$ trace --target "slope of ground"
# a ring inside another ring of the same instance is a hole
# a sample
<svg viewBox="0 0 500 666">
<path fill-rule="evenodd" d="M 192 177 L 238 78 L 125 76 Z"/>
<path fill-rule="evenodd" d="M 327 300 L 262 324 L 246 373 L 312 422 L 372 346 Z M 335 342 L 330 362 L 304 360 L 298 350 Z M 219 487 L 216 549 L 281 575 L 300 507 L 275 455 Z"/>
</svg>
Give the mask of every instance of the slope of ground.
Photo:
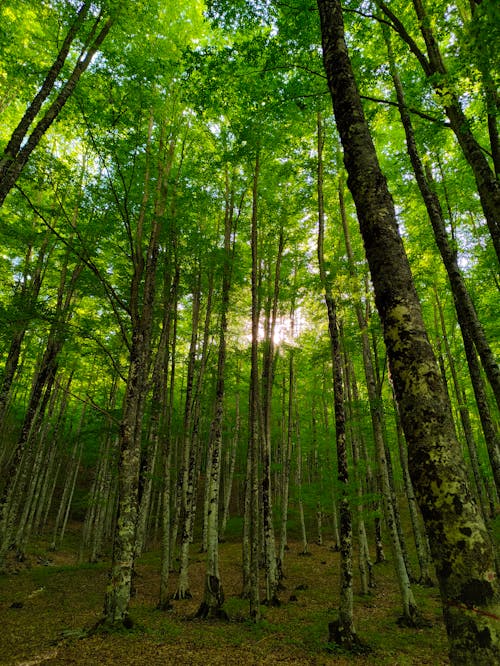
<svg viewBox="0 0 500 666">
<path fill-rule="evenodd" d="M 327 546 L 310 545 L 311 557 L 301 557 L 299 544 L 291 542 L 285 564 L 285 589 L 281 594 L 281 607 L 263 609 L 263 621 L 257 626 L 246 619 L 249 603 L 239 598 L 241 587 L 241 545 L 237 543 L 221 543 L 221 573 L 226 597 L 225 608 L 231 621 L 203 621 L 192 619 L 202 598 L 205 557 L 193 544 L 190 571 L 191 601 L 173 601 L 173 610 L 166 612 L 156 611 L 159 587 L 159 557 L 156 551 L 145 554 L 137 566 L 136 591 L 131 612 L 136 626 L 129 632 L 87 636 L 84 631 L 96 623 L 101 613 L 109 563 L 79 565 L 69 551 L 48 555 L 41 548 L 30 556 L 30 562 L 16 573 L 0 577 L 1 665 L 12 666 L 53 666 L 65 664 L 92 666 L 109 664 L 154 666 L 162 664 L 191 665 L 270 665 L 274 664 L 383 666 L 438 665 L 448 664 L 446 639 L 437 590 L 415 586 L 416 599 L 430 626 L 422 629 L 401 628 L 397 625 L 399 602 L 397 583 L 390 562 L 375 566 L 377 587 L 369 597 L 355 596 L 356 625 L 359 635 L 371 648 L 370 654 L 355 656 L 327 647 L 328 623 L 335 619 L 338 594 L 338 555 Z M 177 576 L 172 572 L 170 583 L 174 592 Z"/>
</svg>

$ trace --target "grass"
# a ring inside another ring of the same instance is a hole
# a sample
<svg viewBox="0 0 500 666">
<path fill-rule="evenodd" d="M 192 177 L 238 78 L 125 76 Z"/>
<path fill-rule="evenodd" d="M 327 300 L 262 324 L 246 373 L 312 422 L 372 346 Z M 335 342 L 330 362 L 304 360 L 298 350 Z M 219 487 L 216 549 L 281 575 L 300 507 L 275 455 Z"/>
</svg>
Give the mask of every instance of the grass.
<svg viewBox="0 0 500 666">
<path fill-rule="evenodd" d="M 241 544 L 229 542 L 220 546 L 221 574 L 226 597 L 225 608 L 231 621 L 203 621 L 192 619 L 202 599 L 205 556 L 198 552 L 199 545 L 193 544 L 190 583 L 193 599 L 173 602 L 173 610 L 166 612 L 155 610 L 159 588 L 159 557 L 156 551 L 147 552 L 138 563 L 136 582 L 137 593 L 130 606 L 135 625 L 133 631 L 88 635 L 83 630 L 94 625 L 100 617 L 109 563 L 78 565 L 70 551 L 50 554 L 53 562 L 47 566 L 39 564 L 36 556 L 32 557 L 32 566 L 19 569 L 17 574 L 0 577 L 0 620 L 2 628 L 1 665 L 18 666 L 72 664 L 94 666 L 98 664 L 179 664 L 208 666 L 218 664 L 285 664 L 407 666 L 419 664 L 448 664 L 446 640 L 437 590 L 415 586 L 414 592 L 423 613 L 433 626 L 423 629 L 402 629 L 395 624 L 399 614 L 399 594 L 391 563 L 387 562 L 376 566 L 377 587 L 370 596 L 355 595 L 356 631 L 372 650 L 370 654 L 354 656 L 327 645 L 328 623 L 335 619 L 338 600 L 338 555 L 326 546 L 310 545 L 312 557 L 300 557 L 301 544 L 292 543 L 285 559 L 286 588 L 280 595 L 282 605 L 277 608 L 262 607 L 262 619 L 257 625 L 248 620 L 248 602 L 239 598 L 241 587 Z M 177 575 L 171 574 L 171 591 L 175 590 Z"/>
</svg>

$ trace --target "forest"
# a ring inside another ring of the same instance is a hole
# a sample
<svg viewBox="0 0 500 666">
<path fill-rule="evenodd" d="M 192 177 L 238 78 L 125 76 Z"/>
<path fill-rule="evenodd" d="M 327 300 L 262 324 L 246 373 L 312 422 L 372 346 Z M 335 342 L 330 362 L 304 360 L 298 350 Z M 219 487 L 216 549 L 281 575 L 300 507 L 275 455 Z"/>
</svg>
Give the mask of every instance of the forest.
<svg viewBox="0 0 500 666">
<path fill-rule="evenodd" d="M 1 664 L 369 664 L 500 665 L 500 364 L 500 137 L 500 6 L 497 0 L 206 0 L 0 0 L 0 578 Z"/>
</svg>

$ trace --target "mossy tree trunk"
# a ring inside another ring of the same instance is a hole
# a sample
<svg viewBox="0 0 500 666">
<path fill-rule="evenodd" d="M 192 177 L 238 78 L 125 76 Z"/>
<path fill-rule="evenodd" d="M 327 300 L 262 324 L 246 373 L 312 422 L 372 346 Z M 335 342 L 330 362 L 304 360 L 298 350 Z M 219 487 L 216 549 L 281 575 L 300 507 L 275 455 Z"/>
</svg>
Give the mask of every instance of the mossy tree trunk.
<svg viewBox="0 0 500 666">
<path fill-rule="evenodd" d="M 141 464 L 142 423 L 148 386 L 148 378 L 153 328 L 153 317 L 157 290 L 156 286 L 160 239 L 161 221 L 164 215 L 167 196 L 167 183 L 173 157 L 173 150 L 168 160 L 164 140 L 166 128 L 165 119 L 161 120 L 161 135 L 157 160 L 157 176 L 149 234 L 144 243 L 144 230 L 150 195 L 151 173 L 152 168 L 151 149 L 154 118 L 151 111 L 149 119 L 146 153 L 146 166 L 143 184 L 143 196 L 137 219 L 134 237 L 130 236 L 130 248 L 133 264 L 133 274 L 130 287 L 129 308 L 132 330 L 128 372 L 119 439 L 118 512 L 113 541 L 113 557 L 105 598 L 103 623 L 107 625 L 130 626 L 129 605 L 135 555 L 136 533 L 139 505 L 139 479 Z"/>
<path fill-rule="evenodd" d="M 499 645 L 500 592 L 495 567 L 494 551 L 486 528 L 468 487 L 461 461 L 461 451 L 455 437 L 450 407 L 435 358 L 425 330 L 419 301 L 397 224 L 393 201 L 380 168 L 363 110 L 345 40 L 342 10 L 339 0 L 318 0 L 323 44 L 323 58 L 338 128 L 344 151 L 344 159 L 349 177 L 348 184 L 354 199 L 375 292 L 376 303 L 383 325 L 385 342 L 403 427 L 408 445 L 410 472 L 427 530 L 440 588 L 450 648 L 450 656 L 453 664 L 488 665 L 498 663 Z"/>
</svg>

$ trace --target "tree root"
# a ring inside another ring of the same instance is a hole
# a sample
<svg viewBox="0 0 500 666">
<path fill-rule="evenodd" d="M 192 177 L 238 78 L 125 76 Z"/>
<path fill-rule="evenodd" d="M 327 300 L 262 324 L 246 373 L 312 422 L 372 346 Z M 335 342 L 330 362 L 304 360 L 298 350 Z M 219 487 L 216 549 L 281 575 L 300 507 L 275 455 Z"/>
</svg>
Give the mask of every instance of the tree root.
<svg viewBox="0 0 500 666">
<path fill-rule="evenodd" d="M 222 607 L 216 606 L 209 606 L 206 602 L 202 602 L 196 613 L 194 617 L 198 619 L 215 619 L 225 621 L 229 621 L 229 617 L 226 612 Z"/>
<path fill-rule="evenodd" d="M 126 614 L 123 618 L 112 621 L 104 617 L 97 621 L 88 631 L 87 635 L 91 636 L 95 634 L 110 634 L 125 631 L 129 631 L 135 627 L 135 624 L 130 615 Z"/>
<path fill-rule="evenodd" d="M 279 598 L 275 595 L 270 599 L 267 599 L 263 601 L 263 605 L 270 607 L 279 607 L 281 606 L 281 602 Z"/>
<path fill-rule="evenodd" d="M 398 618 L 396 623 L 399 627 L 406 628 L 412 628 L 417 629 L 428 628 L 432 627 L 432 622 L 422 617 L 418 612 L 413 612 L 410 617 L 404 615 Z"/>
<path fill-rule="evenodd" d="M 340 625 L 339 621 L 329 622 L 329 637 L 327 650 L 330 652 L 334 652 L 339 650 L 357 655 L 369 654 L 372 650 L 368 645 L 359 638 L 355 632 L 348 632 L 344 627 Z"/>
<path fill-rule="evenodd" d="M 192 599 L 192 595 L 188 588 L 187 590 L 177 590 L 173 597 L 174 600 L 183 600 Z"/>
</svg>

